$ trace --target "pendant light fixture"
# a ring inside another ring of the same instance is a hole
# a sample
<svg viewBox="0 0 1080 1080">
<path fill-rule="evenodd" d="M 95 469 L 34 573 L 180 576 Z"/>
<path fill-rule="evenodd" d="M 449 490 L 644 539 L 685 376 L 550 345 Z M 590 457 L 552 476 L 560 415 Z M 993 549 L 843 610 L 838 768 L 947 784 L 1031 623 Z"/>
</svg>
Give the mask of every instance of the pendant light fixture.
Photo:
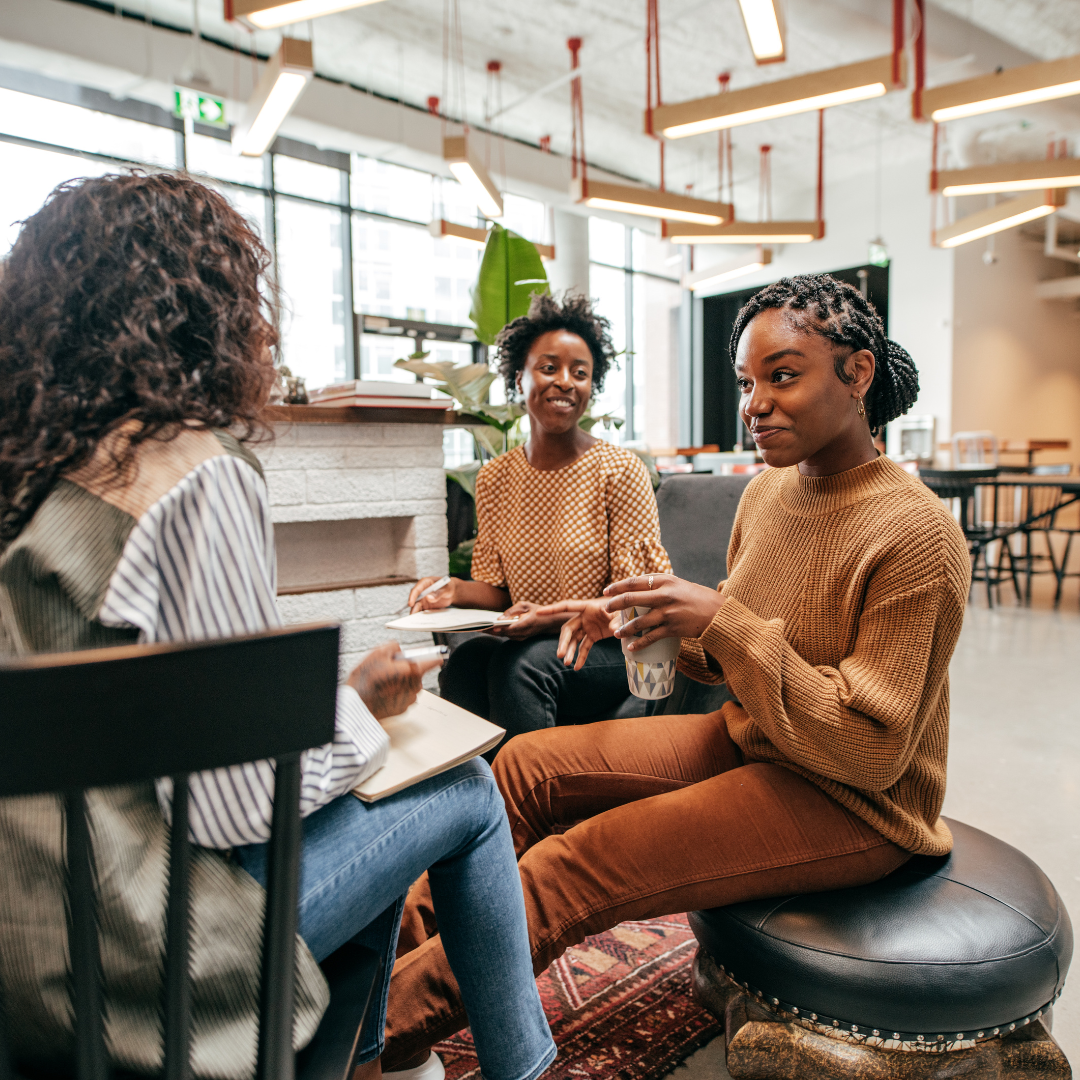
<svg viewBox="0 0 1080 1080">
<path fill-rule="evenodd" d="M 443 156 L 451 172 L 474 201 L 484 216 L 490 218 L 502 217 L 503 203 L 502 196 L 487 170 L 472 151 L 468 132 L 459 136 L 448 136 L 443 138 Z"/>
<path fill-rule="evenodd" d="M 747 222 L 737 221 L 721 227 L 709 228 L 670 224 L 664 231 L 663 236 L 676 244 L 742 244 L 746 245 L 806 243 L 824 238 L 824 223 L 814 221 L 789 221 Z"/>
<path fill-rule="evenodd" d="M 254 29 L 272 29 L 375 3 L 381 0 L 225 0 L 225 18 L 229 20 L 238 19 Z"/>
<path fill-rule="evenodd" d="M 824 110 L 819 110 L 816 206 L 816 221 L 784 221 L 760 220 L 756 222 L 734 221 L 720 227 L 697 227 L 664 221 L 660 235 L 676 244 L 741 244 L 772 245 L 794 243 L 806 243 L 825 238 L 824 208 Z M 771 217 L 771 145 L 762 145 L 759 185 L 759 218 Z"/>
<path fill-rule="evenodd" d="M 483 228 L 466 226 L 440 218 L 429 222 L 428 229 L 431 235 L 437 239 L 451 237 L 481 248 L 486 246 L 488 231 Z"/>
<path fill-rule="evenodd" d="M 922 96 L 922 110 L 935 122 L 943 122 L 1057 99 L 1080 94 L 1080 55 L 1000 71 L 972 79 L 924 90 Z"/>
<path fill-rule="evenodd" d="M 268 62 L 247 106 L 243 121 L 233 129 L 232 147 L 243 156 L 261 157 L 273 141 L 280 126 L 314 76 L 312 42 L 285 37 L 279 50 Z"/>
<path fill-rule="evenodd" d="M 933 241 L 937 247 L 952 248 L 1006 230 L 1051 214 L 1066 203 L 1066 191 L 1052 189 L 1047 191 L 1029 194 L 1005 201 L 966 216 L 951 224 L 934 230 Z"/>
<path fill-rule="evenodd" d="M 1080 186 L 1080 159 L 1060 158 L 1026 162 L 997 164 L 958 170 L 947 170 L 931 174 L 931 193 L 937 192 L 948 197 L 1005 192 L 1042 190 Z"/>
<path fill-rule="evenodd" d="M 706 291 L 729 281 L 755 272 L 772 263 L 772 253 L 771 249 L 759 247 L 755 254 L 704 268 L 684 274 L 681 279 L 681 287 L 695 292 Z"/>
<path fill-rule="evenodd" d="M 874 98 L 904 87 L 904 65 L 900 63 L 898 77 L 894 80 L 894 58 L 885 56 L 837 68 L 671 105 L 663 105 L 654 110 L 651 122 L 665 138 L 674 139 Z"/>
<path fill-rule="evenodd" d="M 592 208 L 681 222 L 703 226 L 716 226 L 732 219 L 733 211 L 730 205 L 665 191 L 664 146 L 660 141 L 660 190 L 588 179 L 584 148 L 584 126 L 580 74 L 571 79 L 572 131 L 572 175 L 570 194 L 574 202 Z M 647 116 L 651 115 L 660 96 L 657 0 L 647 0 Z M 567 43 L 571 56 L 571 70 L 576 71 L 580 65 L 581 38 L 570 38 Z"/>
<path fill-rule="evenodd" d="M 742 17 L 756 63 L 760 65 L 784 61 L 786 58 L 783 32 L 784 26 L 778 0 L 739 0 Z"/>
</svg>

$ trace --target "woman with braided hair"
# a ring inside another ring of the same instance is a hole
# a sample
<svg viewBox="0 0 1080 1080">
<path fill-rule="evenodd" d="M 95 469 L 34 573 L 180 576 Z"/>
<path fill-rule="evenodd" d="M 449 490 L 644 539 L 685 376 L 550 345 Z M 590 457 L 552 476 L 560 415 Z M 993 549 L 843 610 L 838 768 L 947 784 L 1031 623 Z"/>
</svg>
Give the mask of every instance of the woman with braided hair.
<svg viewBox="0 0 1080 1080">
<path fill-rule="evenodd" d="M 874 449 L 871 434 L 911 407 L 918 390 L 917 373 L 909 355 L 886 337 L 880 320 L 858 292 L 826 275 L 781 280 L 754 296 L 737 318 L 731 345 L 744 419 L 769 468 L 752 480 L 741 499 L 728 551 L 728 577 L 715 591 L 666 574 L 633 577 L 605 587 L 606 614 L 575 610 L 561 630 L 560 655 L 577 666 L 593 641 L 615 635 L 633 651 L 663 637 L 681 637 L 680 670 L 703 683 L 725 682 L 735 699 L 709 715 L 613 720 L 583 728 L 554 728 L 519 736 L 504 749 L 493 765 L 510 820 L 525 899 L 534 967 L 539 972 L 571 945 L 622 922 L 776 896 L 864 885 L 891 873 L 915 854 L 944 855 L 953 841 L 939 814 L 945 791 L 949 707 L 948 666 L 960 629 L 970 579 L 966 545 L 957 524 L 928 489 Z M 437 934 L 398 960 L 389 995 L 387 1060 L 415 1052 L 466 1022 Z M 648 612 L 618 627 L 618 612 L 643 606 Z"/>
</svg>

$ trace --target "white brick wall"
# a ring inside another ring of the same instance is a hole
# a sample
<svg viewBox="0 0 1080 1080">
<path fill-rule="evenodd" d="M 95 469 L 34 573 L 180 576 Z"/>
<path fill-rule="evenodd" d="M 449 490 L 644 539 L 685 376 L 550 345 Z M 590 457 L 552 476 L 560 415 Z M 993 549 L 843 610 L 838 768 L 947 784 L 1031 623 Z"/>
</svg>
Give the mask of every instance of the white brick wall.
<svg viewBox="0 0 1080 1080">
<path fill-rule="evenodd" d="M 442 462 L 442 426 L 433 424 L 300 424 L 277 424 L 275 442 L 253 447 L 264 466 L 274 522 L 290 522 L 395 517 L 414 518 L 405 546 L 414 548 L 417 576 L 440 575 L 447 572 L 445 479 Z M 430 643 L 430 635 L 389 632 L 384 626 L 407 600 L 408 586 L 398 585 L 281 596 L 278 602 L 286 624 L 332 620 L 343 624 L 341 671 L 346 674 L 367 650 L 394 637 L 403 644 Z M 434 686 L 434 673 L 424 683 Z"/>
</svg>

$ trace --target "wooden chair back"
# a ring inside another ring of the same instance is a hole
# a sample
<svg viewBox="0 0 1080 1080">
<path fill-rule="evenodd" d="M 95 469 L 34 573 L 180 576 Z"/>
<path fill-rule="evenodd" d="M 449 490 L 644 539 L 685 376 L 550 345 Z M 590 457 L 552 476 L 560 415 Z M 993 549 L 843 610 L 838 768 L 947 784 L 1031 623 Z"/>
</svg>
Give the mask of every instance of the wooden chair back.
<svg viewBox="0 0 1080 1080">
<path fill-rule="evenodd" d="M 276 758 L 276 783 L 270 845 L 261 977 L 257 1080 L 292 1080 L 295 1065 L 292 1044 L 300 837 L 300 753 L 333 740 L 335 722 L 339 627 L 319 624 L 212 642 L 119 647 L 65 654 L 39 655 L 0 662 L 3 743 L 0 755 L 0 796 L 61 793 L 65 809 L 69 934 L 77 1080 L 104 1080 L 110 1070 L 106 1055 L 92 849 L 86 811 L 86 789 L 171 776 L 174 790 L 170 847 L 163 1000 L 165 1080 L 190 1078 L 191 996 L 189 973 L 190 845 L 188 839 L 188 774 L 268 758 Z M 0 1047 L 0 1074 L 12 1075 L 6 1044 Z"/>
</svg>

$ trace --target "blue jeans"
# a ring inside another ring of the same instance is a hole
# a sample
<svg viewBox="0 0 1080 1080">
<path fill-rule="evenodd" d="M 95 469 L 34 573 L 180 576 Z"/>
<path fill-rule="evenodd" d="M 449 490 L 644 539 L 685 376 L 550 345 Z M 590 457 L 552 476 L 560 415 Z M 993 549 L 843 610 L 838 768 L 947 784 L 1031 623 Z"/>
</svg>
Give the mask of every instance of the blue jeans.
<svg viewBox="0 0 1080 1080">
<path fill-rule="evenodd" d="M 378 1057 L 383 1047 L 387 998 L 404 898 L 409 886 L 428 869 L 434 907 L 448 960 L 460 986 L 485 1080 L 532 1080 L 543 1072 L 557 1054 L 534 980 L 519 874 L 503 801 L 487 764 L 476 759 L 371 805 L 347 794 L 308 816 L 303 823 L 298 931 L 318 961 L 352 939 L 384 955 L 382 990 L 362 1033 L 358 1062 Z M 268 845 L 254 845 L 234 850 L 236 862 L 265 886 Z"/>
</svg>

